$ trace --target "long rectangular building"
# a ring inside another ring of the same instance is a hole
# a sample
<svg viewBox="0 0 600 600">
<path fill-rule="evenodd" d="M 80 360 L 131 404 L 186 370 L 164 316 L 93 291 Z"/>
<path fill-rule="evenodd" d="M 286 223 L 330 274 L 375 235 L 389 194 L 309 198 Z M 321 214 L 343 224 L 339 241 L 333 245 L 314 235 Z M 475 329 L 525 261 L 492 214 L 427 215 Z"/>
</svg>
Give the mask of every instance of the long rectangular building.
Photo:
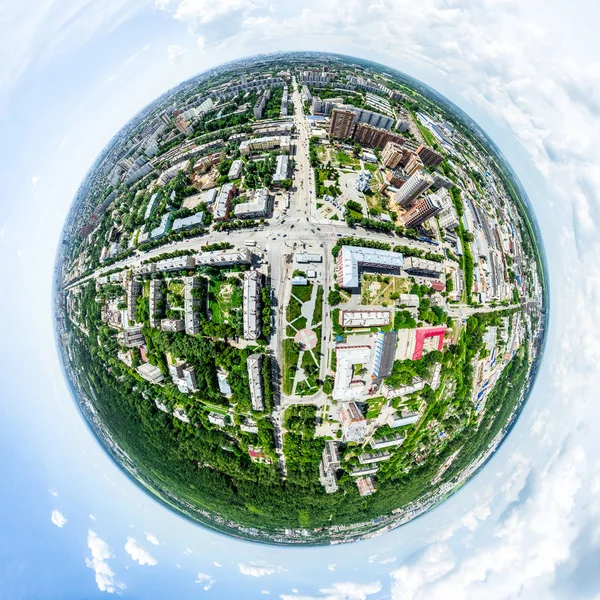
<svg viewBox="0 0 600 600">
<path fill-rule="evenodd" d="M 289 152 L 290 146 L 290 136 L 267 136 L 265 137 L 255 138 L 243 141 L 240 145 L 240 152 L 244 157 L 254 151 L 263 151 L 270 150 L 274 148 L 279 148 L 283 152 Z"/>
<path fill-rule="evenodd" d="M 341 310 L 339 320 L 341 327 L 350 328 L 358 327 L 362 328 L 377 327 L 383 327 L 390 324 L 391 316 L 390 311 L 384 310 Z"/>
<path fill-rule="evenodd" d="M 244 272 L 243 293 L 243 327 L 245 340 L 257 340 L 260 334 L 260 286 L 261 276 L 259 271 L 253 270 Z"/>
<path fill-rule="evenodd" d="M 252 408 L 256 411 L 264 411 L 263 393 L 261 369 L 263 356 L 260 354 L 253 354 L 248 357 L 247 362 Z"/>
<path fill-rule="evenodd" d="M 229 215 L 229 210 L 231 199 L 236 192 L 235 183 L 225 183 L 222 187 L 216 200 L 214 211 L 214 219 L 218 221 L 226 219 Z"/>
<path fill-rule="evenodd" d="M 384 270 L 395 269 L 401 270 L 405 262 L 401 253 L 384 250 L 351 246 L 343 246 L 340 251 L 337 258 L 337 281 L 341 288 L 357 288 L 360 284 L 360 277 L 359 270 L 361 267 L 380 268 Z"/>
<path fill-rule="evenodd" d="M 160 327 L 160 321 L 161 311 L 159 305 L 163 298 L 162 291 L 162 280 L 158 279 L 150 280 L 149 287 L 149 316 L 150 326 L 156 328 Z"/>
<path fill-rule="evenodd" d="M 186 277 L 184 280 L 185 285 L 184 292 L 185 329 L 186 334 L 193 335 L 200 333 L 199 303 L 198 294 L 200 286 L 200 279 L 196 277 Z"/>
<path fill-rule="evenodd" d="M 199 253 L 195 255 L 195 262 L 196 266 L 202 266 L 206 265 L 213 266 L 227 266 L 237 264 L 250 264 L 252 259 L 252 255 L 248 248 L 220 250 Z"/>
</svg>

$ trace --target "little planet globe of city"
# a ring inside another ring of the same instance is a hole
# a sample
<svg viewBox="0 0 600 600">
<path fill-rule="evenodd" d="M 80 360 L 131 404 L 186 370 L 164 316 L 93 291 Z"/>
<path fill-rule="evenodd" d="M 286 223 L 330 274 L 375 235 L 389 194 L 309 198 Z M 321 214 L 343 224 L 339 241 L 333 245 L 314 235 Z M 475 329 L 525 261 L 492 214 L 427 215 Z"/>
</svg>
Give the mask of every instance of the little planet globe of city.
<svg viewBox="0 0 600 600">
<path fill-rule="evenodd" d="M 490 459 L 514 424 L 534 382 L 544 345 L 547 316 L 546 270 L 536 219 L 519 181 L 495 145 L 465 113 L 428 86 L 389 67 L 352 57 L 310 51 L 256 56 L 216 67 L 173 88 L 136 115 L 109 143 L 83 180 L 65 223 L 56 264 L 55 307 L 57 338 L 68 382 L 79 409 L 100 443 L 124 472 L 163 505 L 198 524 L 237 537 L 273 544 L 335 544 L 373 536 L 408 522 L 455 493 Z"/>
</svg>

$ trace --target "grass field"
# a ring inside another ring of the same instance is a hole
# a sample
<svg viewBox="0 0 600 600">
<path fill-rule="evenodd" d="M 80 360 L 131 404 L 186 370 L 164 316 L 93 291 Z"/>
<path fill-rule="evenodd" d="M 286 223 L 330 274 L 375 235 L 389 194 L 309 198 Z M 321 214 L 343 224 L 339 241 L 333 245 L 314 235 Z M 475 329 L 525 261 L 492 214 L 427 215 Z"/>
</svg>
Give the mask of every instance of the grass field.
<svg viewBox="0 0 600 600">
<path fill-rule="evenodd" d="M 391 275 L 380 276 L 376 275 L 364 274 L 362 278 L 361 291 L 361 304 L 366 305 L 391 305 L 395 302 L 389 296 L 395 292 L 403 294 L 409 293 L 411 286 L 411 282 L 407 279 L 402 277 Z"/>
<path fill-rule="evenodd" d="M 324 291 L 322 286 L 319 286 L 317 290 L 317 296 L 316 294 L 315 304 L 312 321 L 312 326 L 318 325 L 322 321 L 323 309 L 323 297 Z"/>
<path fill-rule="evenodd" d="M 378 397 L 376 398 L 368 399 L 368 408 L 366 416 L 367 419 L 373 419 L 379 416 L 380 412 L 386 401 L 383 397 Z"/>
<path fill-rule="evenodd" d="M 299 355 L 299 352 L 296 344 L 293 339 L 289 338 L 283 340 L 283 390 L 284 394 L 289 395 L 292 393 L 293 387 Z"/>
<path fill-rule="evenodd" d="M 292 322 L 296 319 L 301 316 L 302 303 L 297 299 L 293 296 L 292 296 L 286 310 L 286 316 L 288 323 Z"/>
<path fill-rule="evenodd" d="M 217 323 L 222 323 L 227 321 L 231 318 L 233 309 L 242 308 L 243 298 L 243 291 L 241 287 L 239 279 L 230 278 L 222 282 L 211 282 L 209 300 L 213 321 Z"/>
<path fill-rule="evenodd" d="M 312 293 L 313 285 L 309 283 L 309 284 L 305 286 L 297 285 L 292 285 L 292 293 L 296 298 L 302 302 L 306 302 L 311 299 Z"/>
<path fill-rule="evenodd" d="M 359 164 L 358 159 L 351 155 L 341 150 L 337 152 L 335 158 L 341 167 L 347 166 L 354 167 Z"/>
</svg>

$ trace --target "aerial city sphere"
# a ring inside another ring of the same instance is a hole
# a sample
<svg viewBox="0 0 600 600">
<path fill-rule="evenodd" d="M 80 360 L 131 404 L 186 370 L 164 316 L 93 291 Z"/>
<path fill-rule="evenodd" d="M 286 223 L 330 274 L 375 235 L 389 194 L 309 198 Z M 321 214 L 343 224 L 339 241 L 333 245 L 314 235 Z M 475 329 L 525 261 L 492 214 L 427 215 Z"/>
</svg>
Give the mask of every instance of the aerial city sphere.
<svg viewBox="0 0 600 600">
<path fill-rule="evenodd" d="M 57 257 L 55 303 L 57 336 L 67 378 L 82 415 L 104 448 L 124 472 L 164 505 L 199 524 L 241 538 L 276 544 L 330 544 L 370 537 L 410 521 L 456 492 L 488 461 L 516 421 L 534 382 L 544 345 L 548 295 L 544 256 L 535 217 L 518 179 L 495 145 L 465 113 L 426 85 L 391 68 L 360 59 L 332 54 L 300 52 L 257 56 L 214 68 L 168 91 L 134 117 L 109 143 L 83 180 L 67 219 Z"/>
</svg>

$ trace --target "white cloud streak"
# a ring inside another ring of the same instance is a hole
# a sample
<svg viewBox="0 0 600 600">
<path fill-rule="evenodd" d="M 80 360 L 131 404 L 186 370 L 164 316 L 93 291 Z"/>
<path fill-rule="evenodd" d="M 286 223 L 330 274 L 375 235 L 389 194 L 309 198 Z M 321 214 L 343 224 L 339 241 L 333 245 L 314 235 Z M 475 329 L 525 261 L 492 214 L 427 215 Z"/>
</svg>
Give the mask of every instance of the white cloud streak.
<svg viewBox="0 0 600 600">
<path fill-rule="evenodd" d="M 380 582 L 375 582 L 366 584 L 349 582 L 332 583 L 331 587 L 319 589 L 319 596 L 303 596 L 280 594 L 281 600 L 367 600 L 368 596 L 376 594 L 382 590 L 382 586 Z"/>
<path fill-rule="evenodd" d="M 262 577 L 284 572 L 284 568 L 280 566 L 274 565 L 261 561 L 249 561 L 251 562 L 241 563 L 238 565 L 240 572 L 244 575 L 254 577 Z"/>
<path fill-rule="evenodd" d="M 146 550 L 142 547 L 139 544 L 134 538 L 129 537 L 125 545 L 125 549 L 132 559 L 137 562 L 141 565 L 153 566 L 157 564 L 157 560 Z"/>
</svg>

